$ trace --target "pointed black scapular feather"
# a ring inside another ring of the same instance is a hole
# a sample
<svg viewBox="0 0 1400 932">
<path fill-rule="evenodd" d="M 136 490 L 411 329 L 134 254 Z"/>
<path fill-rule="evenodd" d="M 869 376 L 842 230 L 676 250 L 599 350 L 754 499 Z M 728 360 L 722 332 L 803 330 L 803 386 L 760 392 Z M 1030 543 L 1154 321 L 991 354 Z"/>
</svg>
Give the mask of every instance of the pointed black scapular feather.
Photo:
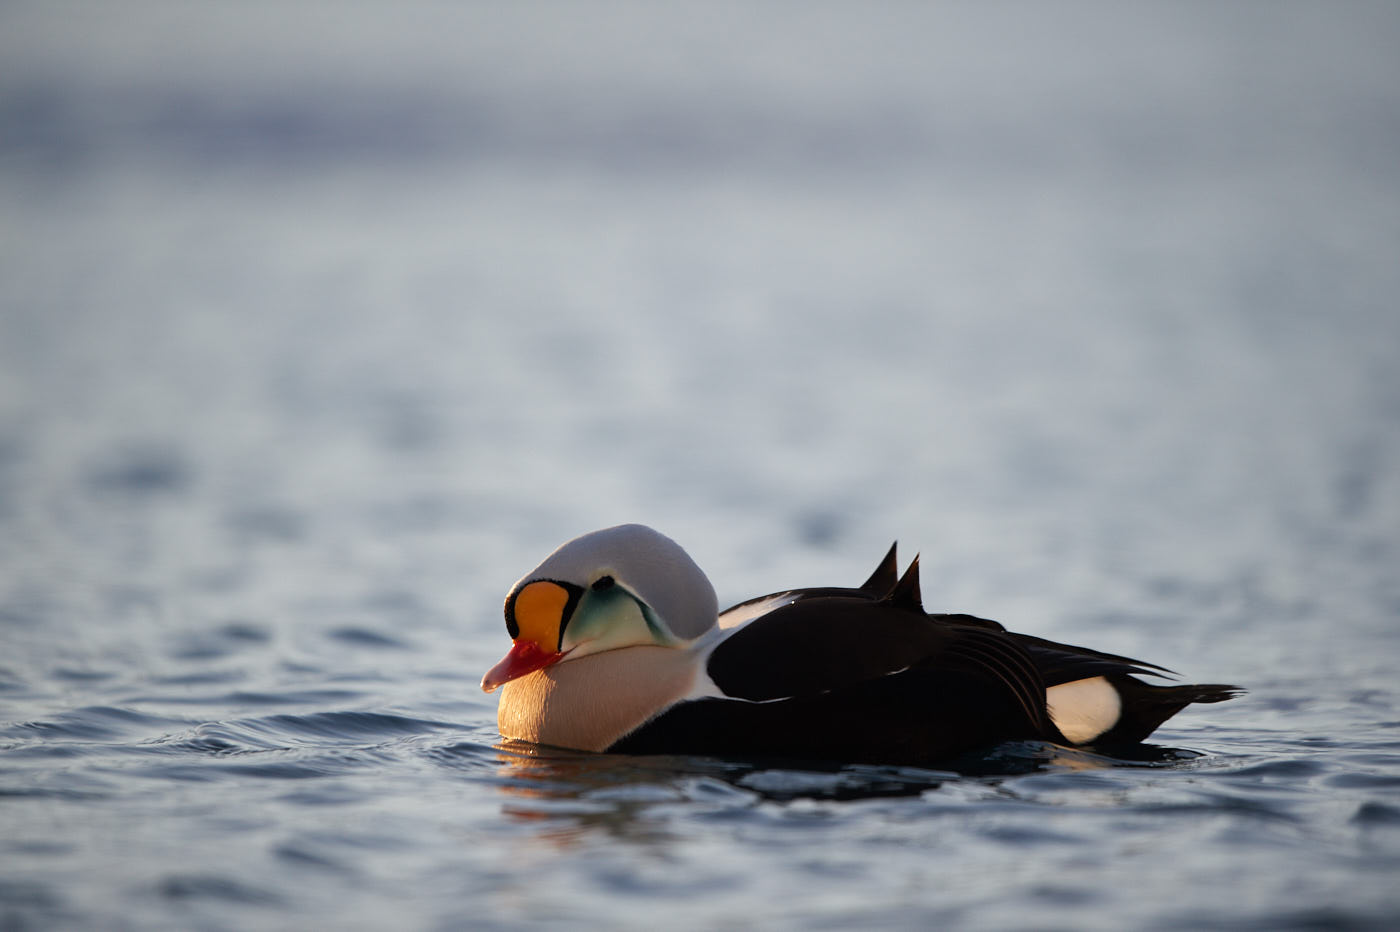
<svg viewBox="0 0 1400 932">
<path fill-rule="evenodd" d="M 882 598 L 892 591 L 898 581 L 897 546 L 897 541 L 891 545 L 889 550 L 869 578 L 858 589 L 877 598 Z"/>
<path fill-rule="evenodd" d="M 919 575 L 919 558 L 917 554 L 903 575 L 886 597 L 886 601 L 896 607 L 918 612 L 924 614 L 921 595 Z"/>
</svg>

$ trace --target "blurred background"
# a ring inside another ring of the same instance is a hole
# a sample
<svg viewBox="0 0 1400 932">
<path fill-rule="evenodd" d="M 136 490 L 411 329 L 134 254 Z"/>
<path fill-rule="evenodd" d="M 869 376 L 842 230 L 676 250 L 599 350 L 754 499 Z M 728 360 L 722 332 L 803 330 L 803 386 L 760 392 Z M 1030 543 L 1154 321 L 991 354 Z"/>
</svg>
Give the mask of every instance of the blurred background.
<svg viewBox="0 0 1400 932">
<path fill-rule="evenodd" d="M 1397 17 L 1390 4 L 1066 5 L 1006 4 L 714 4 L 661 11 L 650 4 L 125 4 L 122 9 L 64 3 L 6 5 L 0 78 L 0 483 L 7 582 L 157 574 L 164 582 L 253 573 L 260 557 L 439 582 L 500 591 L 546 547 L 593 526 L 642 519 L 690 545 L 727 595 L 861 571 L 893 537 L 926 552 L 933 584 L 962 608 L 1096 596 L 1115 574 L 1245 580 L 1286 601 L 1296 573 L 1326 557 L 1299 539 L 1310 534 L 1344 566 L 1368 547 L 1393 547 L 1396 521 L 1400 243 Z"/>
<path fill-rule="evenodd" d="M 505 646 L 499 603 L 511 582 L 569 536 L 622 521 L 648 522 L 688 547 L 727 603 L 793 585 L 858 584 L 895 537 L 906 557 L 922 550 L 926 603 L 1256 688 L 1249 720 L 1282 723 L 1321 682 L 1390 683 L 1400 611 L 1400 9 L 1391 3 L 542 3 L 136 3 L 43 2 L 0 6 L 0 633 L 12 721 L 95 705 L 167 709 L 203 689 L 194 719 L 240 715 L 242 699 L 362 675 L 344 705 L 409 706 L 492 732 L 495 706 L 473 684 Z M 1346 719 L 1340 697 L 1318 728 Z"/>
</svg>

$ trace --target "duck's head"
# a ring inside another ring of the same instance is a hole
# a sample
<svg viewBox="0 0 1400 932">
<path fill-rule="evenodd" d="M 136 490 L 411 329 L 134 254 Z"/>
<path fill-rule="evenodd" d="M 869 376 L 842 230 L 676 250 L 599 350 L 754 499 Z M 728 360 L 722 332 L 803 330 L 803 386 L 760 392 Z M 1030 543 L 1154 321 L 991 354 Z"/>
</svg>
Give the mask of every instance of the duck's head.
<svg viewBox="0 0 1400 932">
<path fill-rule="evenodd" d="M 511 680 L 559 662 L 624 647 L 643 645 L 683 647 L 716 626 L 718 601 L 711 583 L 686 552 L 669 538 L 643 525 L 627 524 L 586 534 L 562 545 L 509 590 L 505 603 L 505 624 L 514 644 L 505 657 L 485 674 L 480 685 L 488 693 Z"/>
</svg>

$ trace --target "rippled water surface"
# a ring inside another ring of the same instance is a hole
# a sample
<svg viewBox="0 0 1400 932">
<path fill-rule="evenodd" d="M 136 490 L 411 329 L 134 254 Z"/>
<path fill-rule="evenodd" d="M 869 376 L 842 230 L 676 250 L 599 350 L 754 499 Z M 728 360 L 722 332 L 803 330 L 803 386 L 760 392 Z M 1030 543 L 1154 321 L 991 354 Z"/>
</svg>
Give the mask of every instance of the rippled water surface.
<svg viewBox="0 0 1400 932">
<path fill-rule="evenodd" d="M 578 927 L 1393 928 L 1400 915 L 1400 308 L 1400 16 L 1391 4 L 1079 5 L 343 5 L 40 5 L 0 8 L 0 928 L 447 928 L 565 922 Z M 1242 683 L 1247 697 L 1182 713 L 1129 761 L 1038 745 L 1012 745 L 941 771 L 587 755 L 502 743 L 478 677 L 507 647 L 499 606 L 509 584 L 567 536 L 621 521 L 649 522 L 684 543 L 728 602 L 790 586 L 859 583 L 894 537 L 922 558 L 928 607 L 997 617 L 1016 629 L 1157 661 L 1195 681 Z"/>
</svg>

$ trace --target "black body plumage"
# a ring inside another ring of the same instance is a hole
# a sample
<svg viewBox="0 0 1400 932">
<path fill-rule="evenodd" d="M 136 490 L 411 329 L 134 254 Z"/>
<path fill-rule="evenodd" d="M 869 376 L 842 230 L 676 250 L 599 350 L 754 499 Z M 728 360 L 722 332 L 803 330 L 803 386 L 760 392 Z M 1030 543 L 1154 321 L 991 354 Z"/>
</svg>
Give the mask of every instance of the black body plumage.
<svg viewBox="0 0 1400 932">
<path fill-rule="evenodd" d="M 677 702 L 618 741 L 608 750 L 631 753 L 693 753 L 754 758 L 798 758 L 886 764 L 934 764 L 960 754 L 1010 740 L 1033 739 L 1069 744 L 1050 716 L 1046 696 L 1048 687 L 1101 676 L 1116 690 L 1121 707 L 1116 721 L 1092 742 L 1098 748 L 1138 742 L 1187 704 L 1228 700 L 1243 690 L 1227 685 L 1156 686 L 1133 676 L 1168 674 L 1164 668 L 1125 657 L 1009 632 L 999 623 L 969 615 L 925 613 L 921 603 L 917 558 L 900 577 L 893 547 L 861 587 L 796 590 L 746 601 L 730 611 L 772 600 L 774 605 L 722 641 L 710 654 L 705 671 L 725 697 Z"/>
</svg>

